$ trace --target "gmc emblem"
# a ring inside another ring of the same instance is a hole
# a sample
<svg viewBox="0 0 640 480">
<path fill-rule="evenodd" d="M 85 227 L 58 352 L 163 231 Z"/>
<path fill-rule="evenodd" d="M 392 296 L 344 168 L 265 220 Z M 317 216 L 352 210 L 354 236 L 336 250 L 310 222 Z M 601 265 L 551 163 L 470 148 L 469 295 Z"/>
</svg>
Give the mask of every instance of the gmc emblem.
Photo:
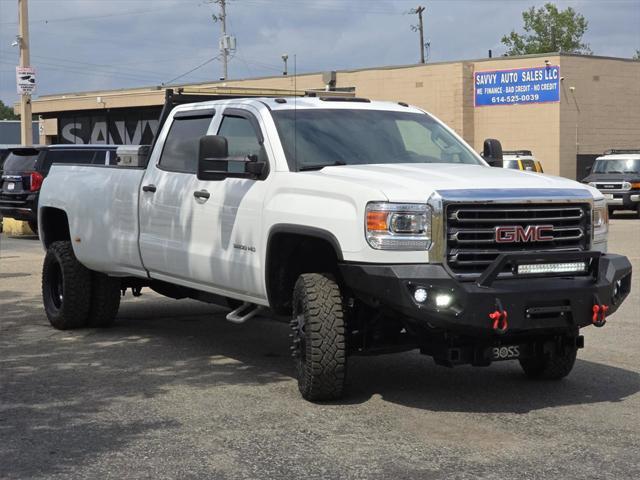
<svg viewBox="0 0 640 480">
<path fill-rule="evenodd" d="M 533 242 L 554 241 L 553 232 L 554 230 L 553 225 L 530 225 L 525 227 L 519 226 L 499 226 L 495 227 L 495 242 L 500 243 Z"/>
</svg>

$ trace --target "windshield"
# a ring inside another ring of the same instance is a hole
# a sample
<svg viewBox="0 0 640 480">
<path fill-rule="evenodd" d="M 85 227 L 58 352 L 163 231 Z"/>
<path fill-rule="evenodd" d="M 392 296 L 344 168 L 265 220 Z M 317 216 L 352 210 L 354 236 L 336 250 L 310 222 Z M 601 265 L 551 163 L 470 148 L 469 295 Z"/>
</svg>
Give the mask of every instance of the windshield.
<svg viewBox="0 0 640 480">
<path fill-rule="evenodd" d="M 441 163 L 482 164 L 471 151 L 431 117 L 425 114 L 370 110 L 324 109 L 306 109 L 302 110 L 281 110 L 272 112 L 290 168 L 294 170 L 310 170 L 332 165 L 352 165 L 406 163 Z"/>
<path fill-rule="evenodd" d="M 628 159 L 620 159 L 618 160 L 596 160 L 593 170 L 593 173 L 640 173 L 640 160 Z"/>
<path fill-rule="evenodd" d="M 38 158 L 38 155 L 19 155 L 13 152 L 8 155 L 5 161 L 3 167 L 3 171 L 9 173 L 14 173 L 27 171 L 31 171 L 35 169 L 36 162 Z"/>
</svg>

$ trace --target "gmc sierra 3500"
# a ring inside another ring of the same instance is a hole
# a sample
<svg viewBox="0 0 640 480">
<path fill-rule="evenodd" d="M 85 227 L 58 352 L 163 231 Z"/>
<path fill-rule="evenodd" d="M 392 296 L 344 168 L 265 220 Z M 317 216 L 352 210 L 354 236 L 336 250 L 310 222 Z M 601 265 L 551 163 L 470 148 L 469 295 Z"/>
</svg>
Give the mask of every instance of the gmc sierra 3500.
<svg viewBox="0 0 640 480">
<path fill-rule="evenodd" d="M 148 287 L 171 298 L 193 298 L 232 307 L 227 319 L 243 323 L 259 312 L 290 319 L 293 355 L 301 394 L 308 400 L 336 399 L 343 394 L 348 355 L 419 349 L 442 365 L 488 365 L 494 361 L 517 359 L 528 377 L 554 379 L 567 376 L 584 341 L 578 329 L 593 324 L 601 327 L 631 291 L 631 265 L 625 257 L 607 253 L 608 214 L 604 198 L 597 189 L 562 178 L 490 167 L 458 135 L 428 113 L 403 103 L 373 102 L 362 98 L 261 98 L 212 101 L 175 107 L 161 128 L 146 166 L 84 166 L 54 165 L 44 183 L 39 202 L 40 237 L 46 252 L 42 274 L 44 307 L 51 324 L 58 329 L 111 325 L 119 306 L 121 292 Z M 485 157 L 501 150 L 498 141 L 487 141 Z"/>
</svg>

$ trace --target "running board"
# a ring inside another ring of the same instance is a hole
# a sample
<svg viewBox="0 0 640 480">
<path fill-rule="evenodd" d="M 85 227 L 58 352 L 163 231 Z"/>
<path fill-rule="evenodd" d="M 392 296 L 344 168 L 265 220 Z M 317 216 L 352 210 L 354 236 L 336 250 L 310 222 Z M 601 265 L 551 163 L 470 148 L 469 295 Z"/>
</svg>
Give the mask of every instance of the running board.
<svg viewBox="0 0 640 480">
<path fill-rule="evenodd" d="M 230 312 L 226 317 L 227 320 L 233 323 L 239 324 L 244 323 L 256 315 L 263 310 L 263 307 L 249 302 L 244 302 L 241 306 Z"/>
</svg>

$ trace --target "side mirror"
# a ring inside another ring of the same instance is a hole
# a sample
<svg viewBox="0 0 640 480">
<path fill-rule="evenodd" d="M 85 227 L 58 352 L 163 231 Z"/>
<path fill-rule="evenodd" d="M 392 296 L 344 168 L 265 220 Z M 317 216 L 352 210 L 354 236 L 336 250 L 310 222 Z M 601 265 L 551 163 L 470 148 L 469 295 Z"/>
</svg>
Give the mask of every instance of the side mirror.
<svg viewBox="0 0 640 480">
<path fill-rule="evenodd" d="M 585 169 L 585 170 L 588 175 L 590 174 L 592 170 L 592 166 L 587 166 Z"/>
<path fill-rule="evenodd" d="M 501 143 L 495 139 L 486 139 L 484 142 L 483 151 L 483 155 L 484 160 L 492 166 L 497 167 L 503 167 L 503 156 Z"/>
<path fill-rule="evenodd" d="M 200 180 L 221 180 L 227 178 L 259 178 L 263 175 L 266 166 L 265 162 L 259 162 L 255 155 L 250 155 L 245 158 L 231 158 L 228 154 L 228 143 L 226 137 L 215 135 L 207 135 L 200 138 L 198 153 L 198 161 L 197 178 Z"/>
</svg>

